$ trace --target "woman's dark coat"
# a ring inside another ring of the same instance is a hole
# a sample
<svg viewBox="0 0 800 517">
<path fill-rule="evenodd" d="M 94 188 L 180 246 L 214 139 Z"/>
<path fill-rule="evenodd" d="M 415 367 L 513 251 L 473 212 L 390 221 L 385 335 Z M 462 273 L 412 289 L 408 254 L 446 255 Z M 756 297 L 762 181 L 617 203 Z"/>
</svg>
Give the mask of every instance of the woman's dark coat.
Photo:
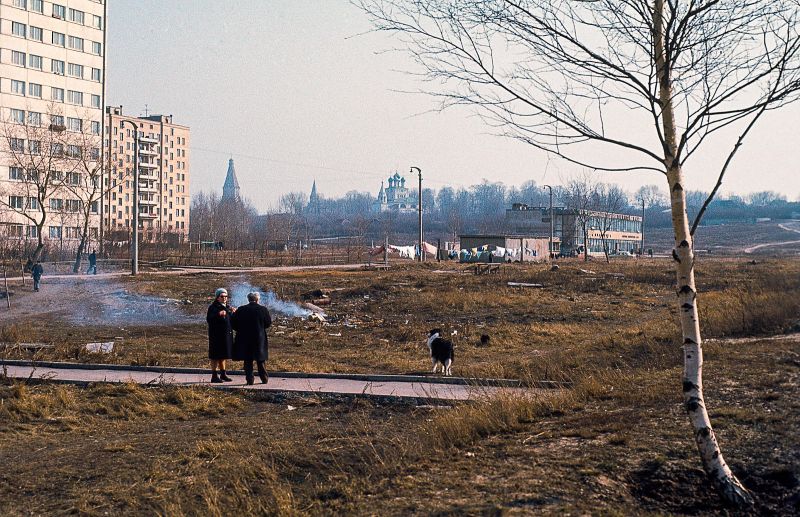
<svg viewBox="0 0 800 517">
<path fill-rule="evenodd" d="M 233 342 L 233 336 L 231 322 L 232 307 L 216 300 L 209 306 L 207 314 L 209 345 L 209 359 L 215 360 L 230 359 L 232 356 Z M 219 312 L 225 310 L 225 316 L 220 316 Z"/>
<path fill-rule="evenodd" d="M 236 331 L 236 336 L 233 349 L 233 359 L 248 361 L 264 361 L 268 359 L 268 345 L 267 330 L 271 325 L 271 317 L 267 308 L 254 301 L 246 305 L 239 307 L 233 315 L 231 319 L 233 327 Z"/>
</svg>

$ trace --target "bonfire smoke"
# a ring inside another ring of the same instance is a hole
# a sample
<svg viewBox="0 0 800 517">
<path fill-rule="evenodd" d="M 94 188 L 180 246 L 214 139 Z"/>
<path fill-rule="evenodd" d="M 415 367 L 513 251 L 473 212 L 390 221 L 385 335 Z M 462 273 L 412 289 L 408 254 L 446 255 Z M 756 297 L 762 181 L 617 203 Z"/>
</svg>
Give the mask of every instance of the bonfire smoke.
<svg viewBox="0 0 800 517">
<path fill-rule="evenodd" d="M 236 307 L 248 304 L 247 294 L 251 292 L 258 292 L 261 297 L 260 302 L 273 312 L 288 317 L 299 317 L 304 318 L 310 315 L 312 311 L 304 308 L 293 302 L 280 300 L 272 290 L 265 292 L 247 283 L 237 283 L 231 287 L 229 292 L 230 298 L 230 304 Z"/>
</svg>

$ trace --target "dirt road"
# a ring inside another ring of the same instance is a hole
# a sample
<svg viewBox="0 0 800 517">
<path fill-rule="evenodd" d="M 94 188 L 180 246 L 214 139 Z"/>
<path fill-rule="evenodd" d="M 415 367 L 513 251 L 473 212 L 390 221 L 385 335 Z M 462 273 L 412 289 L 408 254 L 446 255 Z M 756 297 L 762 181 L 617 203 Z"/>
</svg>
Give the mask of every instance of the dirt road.
<svg viewBox="0 0 800 517">
<path fill-rule="evenodd" d="M 779 241 L 761 244 L 745 248 L 743 251 L 748 254 L 762 248 L 798 244 L 800 244 L 800 240 L 796 240 L 792 241 Z M 778 227 L 784 230 L 800 234 L 800 221 L 795 221 L 779 224 Z"/>
</svg>

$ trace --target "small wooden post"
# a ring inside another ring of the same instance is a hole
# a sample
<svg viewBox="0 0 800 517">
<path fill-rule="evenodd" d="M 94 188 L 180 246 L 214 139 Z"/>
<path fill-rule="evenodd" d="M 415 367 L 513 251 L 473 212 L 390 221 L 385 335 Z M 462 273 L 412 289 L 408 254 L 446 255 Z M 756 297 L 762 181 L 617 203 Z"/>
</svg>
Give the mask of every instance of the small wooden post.
<svg viewBox="0 0 800 517">
<path fill-rule="evenodd" d="M 388 237 L 388 233 L 385 237 L 384 248 L 384 262 L 387 267 L 389 263 Z"/>
<path fill-rule="evenodd" d="M 25 267 L 23 262 L 21 260 L 20 263 L 22 275 L 22 282 L 23 288 L 25 285 Z"/>
</svg>

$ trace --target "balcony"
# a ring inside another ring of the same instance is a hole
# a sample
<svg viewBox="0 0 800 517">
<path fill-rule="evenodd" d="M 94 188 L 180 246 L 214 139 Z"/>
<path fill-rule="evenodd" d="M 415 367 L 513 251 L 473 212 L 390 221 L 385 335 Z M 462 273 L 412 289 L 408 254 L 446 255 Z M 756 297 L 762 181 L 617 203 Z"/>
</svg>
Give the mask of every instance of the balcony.
<svg viewBox="0 0 800 517">
<path fill-rule="evenodd" d="M 157 168 L 157 164 L 140 160 L 139 165 L 140 169 L 155 169 Z"/>
<path fill-rule="evenodd" d="M 140 155 L 145 156 L 157 156 L 158 154 L 157 152 L 148 146 L 147 147 L 143 146 L 141 146 L 139 151 Z"/>
<path fill-rule="evenodd" d="M 152 138 L 144 136 L 139 136 L 139 140 L 140 144 L 152 144 L 154 145 L 159 143 L 159 140 L 156 138 Z"/>
</svg>

